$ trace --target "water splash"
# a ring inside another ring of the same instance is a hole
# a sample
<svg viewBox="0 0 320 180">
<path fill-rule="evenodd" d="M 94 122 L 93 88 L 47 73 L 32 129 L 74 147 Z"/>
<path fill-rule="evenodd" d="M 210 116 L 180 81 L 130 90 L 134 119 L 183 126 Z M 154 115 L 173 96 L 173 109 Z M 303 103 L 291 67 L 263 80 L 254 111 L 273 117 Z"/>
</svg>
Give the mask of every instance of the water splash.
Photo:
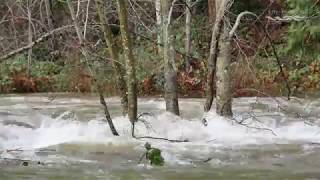
<svg viewBox="0 0 320 180">
<path fill-rule="evenodd" d="M 236 123 L 232 120 L 223 118 L 213 113 L 206 114 L 206 118 L 208 122 L 208 126 L 204 126 L 199 119 L 183 119 L 168 113 L 161 113 L 157 115 L 144 117 L 148 125 L 139 121 L 136 125 L 136 136 L 149 136 L 180 140 L 187 140 L 191 142 L 182 144 L 190 145 L 229 146 L 255 144 L 288 143 L 298 141 L 320 143 L 320 127 L 309 125 L 302 122 L 296 121 L 280 126 L 276 123 L 276 120 L 268 119 L 261 124 L 251 119 L 245 122 L 251 126 L 246 126 Z M 66 112 L 55 118 L 48 116 L 42 116 L 42 120 L 39 127 L 35 129 L 29 129 L 24 127 L 0 125 L 1 138 L 0 147 L 7 149 L 21 148 L 26 149 L 31 149 L 42 148 L 65 143 L 98 143 L 117 145 L 124 145 L 139 142 L 131 137 L 130 128 L 130 124 L 127 117 L 118 117 L 114 118 L 115 125 L 121 136 L 115 138 L 110 131 L 107 124 L 99 118 L 90 120 L 86 122 L 79 122 L 77 118 L 68 116 L 70 112 Z M 168 142 L 155 141 L 153 142 L 164 145 Z"/>
</svg>

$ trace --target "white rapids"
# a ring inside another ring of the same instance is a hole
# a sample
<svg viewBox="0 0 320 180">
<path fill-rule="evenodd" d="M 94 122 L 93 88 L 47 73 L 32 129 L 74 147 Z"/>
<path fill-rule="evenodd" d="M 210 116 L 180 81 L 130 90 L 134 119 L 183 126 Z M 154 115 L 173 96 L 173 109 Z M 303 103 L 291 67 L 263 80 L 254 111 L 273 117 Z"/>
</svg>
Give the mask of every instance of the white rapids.
<svg viewBox="0 0 320 180">
<path fill-rule="evenodd" d="M 163 111 L 163 101 L 156 99 L 146 100 L 142 99 L 138 102 L 142 107 L 139 111 L 144 112 L 144 108 L 153 111 L 154 115 L 148 116 L 144 116 L 145 123 L 139 122 L 136 125 L 136 136 L 148 136 L 165 138 L 175 140 L 187 140 L 190 142 L 180 143 L 179 147 L 194 145 L 213 146 L 232 146 L 256 144 L 270 144 L 274 143 L 281 144 L 300 142 L 305 143 L 320 143 L 320 128 L 317 124 L 320 107 L 311 103 L 290 103 L 280 100 L 283 105 L 279 109 L 279 104 L 274 103 L 273 99 L 267 98 L 240 98 L 235 100 L 234 107 L 234 112 L 235 120 L 225 119 L 212 112 L 205 114 L 201 111 L 202 107 L 202 100 L 196 99 L 184 99 L 180 101 L 180 105 L 182 112 L 186 116 L 178 117 Z M 66 98 L 57 99 L 50 103 L 45 102 L 45 97 L 28 97 L 27 100 L 22 98 L 13 96 L 0 98 L 3 101 L 9 101 L 13 104 L 0 104 L 0 121 L 11 119 L 29 123 L 35 126 L 34 129 L 22 127 L 14 125 L 6 125 L 0 124 L 0 149 L 13 149 L 17 148 L 26 149 L 37 149 L 65 143 L 83 143 L 119 145 L 138 144 L 141 142 L 131 137 L 131 128 L 128 118 L 120 115 L 116 115 L 112 118 L 116 128 L 121 136 L 116 138 L 112 135 L 108 126 L 103 120 L 103 115 L 101 112 L 95 113 L 94 117 L 82 117 L 81 122 L 77 116 L 77 110 L 94 108 L 99 108 L 98 100 L 94 99 Z M 107 99 L 111 106 L 110 110 L 119 105 L 118 98 Z M 57 109 L 64 108 L 64 113 L 63 111 L 55 117 L 52 116 L 52 111 L 49 113 L 48 109 Z M 171 143 L 164 141 L 155 141 L 153 142 L 165 147 L 165 146 Z M 202 118 L 206 118 L 208 125 L 204 126 L 201 122 Z M 189 113 L 197 115 L 195 116 L 188 116 Z M 242 121 L 241 125 L 236 122 Z"/>
</svg>

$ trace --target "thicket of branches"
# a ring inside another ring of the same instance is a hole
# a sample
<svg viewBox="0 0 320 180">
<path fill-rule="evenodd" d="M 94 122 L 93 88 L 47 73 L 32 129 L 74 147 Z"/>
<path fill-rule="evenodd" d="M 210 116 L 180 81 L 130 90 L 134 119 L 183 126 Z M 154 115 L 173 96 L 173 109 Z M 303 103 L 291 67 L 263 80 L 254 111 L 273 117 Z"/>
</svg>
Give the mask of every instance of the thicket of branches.
<svg viewBox="0 0 320 180">
<path fill-rule="evenodd" d="M 273 95 L 283 95 L 285 91 L 283 80 L 287 78 L 295 94 L 306 90 L 315 91 L 320 88 L 319 84 L 320 79 L 319 54 L 317 50 L 319 46 L 319 1 L 313 0 L 304 1 L 294 0 L 280 1 L 240 0 L 234 2 L 228 13 L 232 25 L 240 11 L 251 11 L 259 17 L 245 17 L 237 30 L 233 48 L 233 61 L 239 62 L 235 77 L 235 88 L 239 90 L 236 96 L 256 95 L 255 93 L 242 91 L 243 88 L 253 88 L 264 90 Z M 0 91 L 4 92 L 65 91 L 77 91 L 86 92 L 94 90 L 92 86 L 93 79 L 81 63 L 80 48 L 76 33 L 72 25 L 72 21 L 68 7 L 65 1 L 46 0 L 5 0 L 0 6 L 0 59 L 1 65 Z M 215 18 L 214 1 L 210 0 L 189 1 L 177 0 L 172 9 L 172 23 L 175 39 L 175 56 L 179 93 L 191 96 L 204 96 L 207 70 L 207 59 L 209 55 L 211 32 Z M 165 45 L 157 39 L 159 28 L 157 24 L 157 14 L 155 1 L 144 1 L 128 0 L 129 29 L 133 37 L 134 55 L 137 60 L 137 74 L 139 90 L 142 94 L 157 94 L 162 91 L 165 79 L 163 72 L 164 65 L 158 48 Z M 75 13 L 85 39 L 85 44 L 92 58 L 90 63 L 103 67 L 98 69 L 98 78 L 101 80 L 104 92 L 115 92 L 113 76 L 113 61 L 118 61 L 111 58 L 109 52 L 105 51 L 106 44 L 101 30 L 101 26 L 94 0 L 78 1 L 74 0 Z M 119 19 L 116 9 L 116 1 L 106 1 L 103 5 L 103 10 L 106 14 L 120 57 L 119 65 L 124 66 L 120 39 Z M 280 72 L 269 43 L 269 35 L 278 51 L 285 74 L 284 78 Z M 185 19 L 190 12 L 191 18 L 191 45 L 188 50 L 184 43 L 187 38 L 185 31 Z M 25 77 L 24 81 L 20 80 Z"/>
</svg>

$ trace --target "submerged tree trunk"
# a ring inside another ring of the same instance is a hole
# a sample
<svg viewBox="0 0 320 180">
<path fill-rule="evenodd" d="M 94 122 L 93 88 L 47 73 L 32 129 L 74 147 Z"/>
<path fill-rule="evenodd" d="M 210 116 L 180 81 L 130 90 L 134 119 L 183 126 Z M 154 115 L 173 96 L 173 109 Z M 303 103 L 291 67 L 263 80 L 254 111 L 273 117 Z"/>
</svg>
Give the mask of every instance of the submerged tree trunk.
<svg viewBox="0 0 320 180">
<path fill-rule="evenodd" d="M 132 42 L 130 34 L 128 27 L 127 3 L 127 1 L 125 0 L 117 0 L 118 8 L 118 13 L 120 21 L 120 28 L 122 40 L 122 44 L 124 52 L 124 56 L 126 60 L 127 74 L 128 99 L 128 113 L 129 119 L 133 125 L 137 119 L 137 97 L 136 82 L 135 65 L 135 61 L 132 50 Z"/>
<path fill-rule="evenodd" d="M 186 54 L 185 58 L 186 57 L 185 61 L 186 65 L 186 69 L 188 72 L 190 65 L 190 57 L 191 51 L 191 19 L 191 0 L 187 0 L 186 3 L 186 25 L 185 23 L 186 31 L 185 48 Z"/>
<path fill-rule="evenodd" d="M 105 102 L 103 94 L 100 87 L 99 86 L 94 73 L 92 69 L 88 63 L 89 57 L 89 55 L 84 43 L 84 37 L 82 36 L 82 32 L 80 27 L 76 16 L 74 10 L 73 6 L 70 0 L 66 0 L 70 13 L 73 23 L 74 27 L 76 31 L 79 42 L 81 47 L 80 50 L 83 55 L 85 59 L 85 61 L 94 79 L 94 85 L 97 90 L 99 94 L 100 100 L 101 105 L 105 108 L 104 109 L 105 116 L 111 131 L 114 136 L 119 136 L 119 135 L 115 128 L 108 109 L 106 102 Z"/>
<path fill-rule="evenodd" d="M 113 135 L 115 136 L 119 136 L 119 135 L 112 121 L 112 119 L 107 106 L 106 102 L 102 93 L 103 92 L 99 92 L 100 103 L 103 107 L 104 109 L 104 113 L 110 129 Z"/>
<path fill-rule="evenodd" d="M 173 0 L 173 2 L 169 0 L 161 0 L 161 8 L 164 26 L 163 31 L 163 38 L 164 46 L 163 51 L 165 78 L 165 94 L 166 110 L 176 115 L 179 115 L 178 93 L 177 82 L 177 76 L 175 66 L 175 59 L 174 40 L 174 36 L 172 30 L 172 22 L 171 20 L 172 16 L 173 6 L 176 1 L 177 0 Z"/>
<path fill-rule="evenodd" d="M 224 0 L 220 1 L 217 1 L 217 6 L 215 6 L 220 8 L 217 12 L 216 20 L 213 26 L 212 33 L 210 48 L 210 52 L 208 60 L 207 80 L 206 85 L 206 101 L 204 107 L 205 112 L 208 112 L 211 108 L 213 102 L 214 96 L 214 78 L 216 71 L 216 65 L 219 49 L 219 42 L 221 34 L 223 24 L 223 20 L 224 16 L 227 6 L 228 0 Z"/>
<path fill-rule="evenodd" d="M 117 80 L 116 81 L 117 85 L 117 89 L 119 90 L 121 101 L 123 113 L 123 115 L 126 115 L 128 111 L 128 102 L 127 91 L 127 87 L 125 79 L 125 69 L 121 65 L 119 62 L 119 57 L 117 49 L 115 46 L 115 41 L 110 27 L 108 24 L 108 20 L 104 11 L 102 2 L 100 0 L 96 0 L 96 7 L 97 11 L 100 21 L 102 30 L 104 34 L 104 38 L 106 42 L 108 51 L 109 51 L 109 55 L 112 60 L 112 62 L 115 72 Z"/>
<path fill-rule="evenodd" d="M 233 87 L 231 63 L 232 55 L 232 40 L 234 36 L 235 32 L 239 25 L 242 17 L 246 15 L 251 15 L 255 17 L 258 17 L 253 13 L 249 12 L 245 11 L 246 12 L 243 12 L 238 15 L 234 25 L 233 26 L 229 31 L 226 23 L 224 24 L 223 33 L 222 39 L 220 43 L 220 57 L 218 61 L 217 62 L 217 91 L 216 110 L 217 114 L 222 115 L 220 116 L 231 117 L 232 115 L 232 91 Z M 229 21 L 228 17 L 225 17 L 225 22 Z"/>
<path fill-rule="evenodd" d="M 232 117 L 232 86 L 231 69 L 232 47 L 231 45 L 232 37 L 229 36 L 229 32 L 225 22 L 225 24 L 223 30 L 223 34 L 220 43 L 220 55 L 217 61 L 217 71 L 216 73 L 217 79 L 216 110 L 217 114 L 227 117 Z"/>
</svg>

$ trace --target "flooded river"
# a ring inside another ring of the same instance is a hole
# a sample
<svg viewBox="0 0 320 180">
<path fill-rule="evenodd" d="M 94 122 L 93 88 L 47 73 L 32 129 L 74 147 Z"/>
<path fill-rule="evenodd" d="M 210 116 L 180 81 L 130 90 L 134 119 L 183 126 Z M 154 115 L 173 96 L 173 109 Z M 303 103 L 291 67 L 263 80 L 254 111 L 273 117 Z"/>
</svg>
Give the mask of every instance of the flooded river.
<svg viewBox="0 0 320 180">
<path fill-rule="evenodd" d="M 165 104 L 162 99 L 152 98 L 139 98 L 139 113 L 148 112 L 148 115 L 142 116 L 143 120 L 136 124 L 136 135 L 159 137 L 177 140 L 186 140 L 190 142 L 172 143 L 166 141 L 149 139 L 139 140 L 131 137 L 130 123 L 127 118 L 121 115 L 120 100 L 116 98 L 108 98 L 107 103 L 120 137 L 113 137 L 104 119 L 103 110 L 99 104 L 98 97 L 62 94 L 37 94 L 35 95 L 0 95 L 0 179 L 18 180 L 23 179 L 42 180 L 67 180 L 71 179 L 90 180 L 122 179 L 127 180 L 142 179 L 159 180 L 202 179 L 229 180 L 250 179 L 254 180 L 261 179 L 280 179 L 301 180 L 320 179 L 320 100 L 294 99 L 289 102 L 281 98 L 240 98 L 234 99 L 234 119 L 224 119 L 211 112 L 204 114 L 203 109 L 203 99 L 180 99 L 181 117 L 177 117 L 165 112 Z M 145 160 L 138 161 L 145 151 L 143 144 L 148 141 L 153 146 L 161 149 L 165 160 L 165 167 L 153 167 L 147 164 Z M 207 127 L 201 122 L 204 117 L 207 121 Z M 23 162 L 27 162 L 29 166 L 23 166 Z"/>
</svg>

